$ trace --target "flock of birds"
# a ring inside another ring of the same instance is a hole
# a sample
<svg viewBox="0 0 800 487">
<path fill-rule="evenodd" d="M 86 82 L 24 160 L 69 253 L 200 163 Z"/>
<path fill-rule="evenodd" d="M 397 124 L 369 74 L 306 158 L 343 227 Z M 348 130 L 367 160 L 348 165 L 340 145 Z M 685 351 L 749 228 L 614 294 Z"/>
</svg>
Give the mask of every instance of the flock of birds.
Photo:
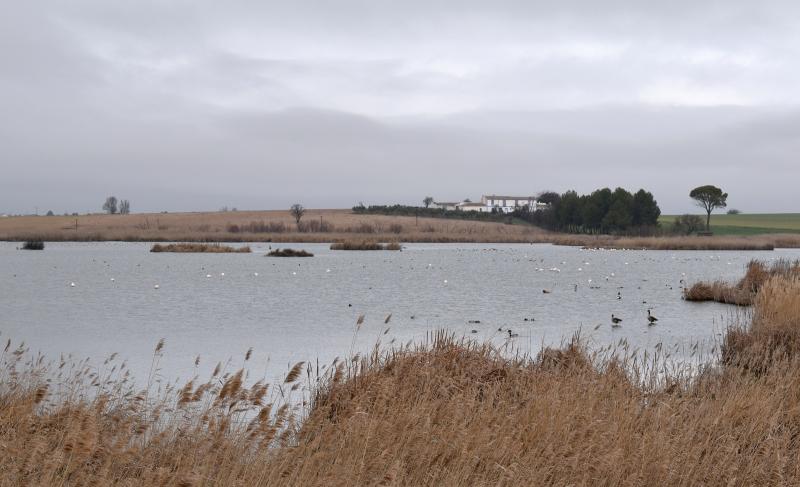
<svg viewBox="0 0 800 487">
<path fill-rule="evenodd" d="M 616 329 L 622 326 L 623 319 L 612 313 L 611 318 L 611 328 Z M 647 322 L 648 326 L 653 326 L 659 321 L 657 317 L 652 314 L 651 309 L 647 309 Z M 501 327 L 497 330 L 510 338 L 519 337 L 519 334 L 514 332 L 511 328 L 505 329 Z M 551 272 L 560 273 L 561 269 L 554 267 L 547 269 L 540 267 L 535 270 L 540 271 L 548 270 Z M 552 294 L 552 289 L 542 289 L 542 294 Z M 613 272 L 604 278 L 608 281 L 616 276 Z M 590 289 L 596 289 L 600 286 L 591 286 L 592 279 L 588 279 Z M 480 324 L 480 320 L 470 320 L 469 323 L 474 324 Z M 622 300 L 622 295 L 620 291 L 617 292 L 617 300 Z M 157 282 L 153 287 L 155 290 L 160 289 L 160 285 Z M 534 318 L 525 318 L 524 321 L 529 322 L 535 321 Z M 76 287 L 76 282 L 70 282 L 69 287 Z M 578 284 L 574 284 L 573 288 L 576 293 L 578 290 Z M 211 273 L 204 276 L 209 279 L 213 277 Z M 433 264 L 426 264 L 428 269 L 433 268 Z M 472 333 L 478 333 L 478 329 L 471 329 Z M 225 273 L 221 272 L 219 277 L 224 277 Z M 115 278 L 111 277 L 110 281 L 115 283 Z M 253 276 L 258 276 L 259 272 L 254 272 Z M 589 266 L 590 262 L 585 262 L 584 265 Z M 445 279 L 443 282 L 445 285 L 449 282 Z M 681 285 L 684 285 L 684 280 L 681 278 Z M 326 269 L 326 273 L 331 272 L 331 269 Z M 526 260 L 532 260 L 526 255 Z M 578 271 L 584 271 L 581 266 Z M 352 303 L 347 305 L 352 308 Z M 567 262 L 561 262 L 563 266 Z M 292 272 L 293 276 L 298 273 Z M 411 315 L 411 319 L 416 318 Z M 597 325 L 596 329 L 602 325 Z M 628 265 L 627 261 L 624 265 Z"/>
</svg>

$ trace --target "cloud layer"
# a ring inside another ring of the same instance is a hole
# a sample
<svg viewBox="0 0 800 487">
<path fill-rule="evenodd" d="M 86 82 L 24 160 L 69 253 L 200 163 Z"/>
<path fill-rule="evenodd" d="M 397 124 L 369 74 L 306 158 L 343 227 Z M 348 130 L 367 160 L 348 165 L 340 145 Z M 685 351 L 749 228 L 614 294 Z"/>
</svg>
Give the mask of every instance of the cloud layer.
<svg viewBox="0 0 800 487">
<path fill-rule="evenodd" d="M 415 202 L 428 194 L 444 199 L 474 198 L 485 192 L 534 193 L 543 189 L 587 191 L 602 185 L 652 189 L 666 212 L 689 211 L 688 189 L 711 182 L 731 192 L 730 202 L 746 211 L 796 211 L 792 196 L 798 178 L 800 75 L 800 33 L 793 24 L 800 11 L 797 2 L 595 2 L 591 1 L 421 2 L 134 2 L 78 1 L 18 2 L 0 20 L 0 212 L 30 212 L 36 207 L 58 211 L 95 211 L 110 192 L 132 200 L 134 210 L 212 209 L 225 205 L 247 208 L 283 208 L 296 201 L 315 207 L 343 207 L 358 203 Z"/>
</svg>

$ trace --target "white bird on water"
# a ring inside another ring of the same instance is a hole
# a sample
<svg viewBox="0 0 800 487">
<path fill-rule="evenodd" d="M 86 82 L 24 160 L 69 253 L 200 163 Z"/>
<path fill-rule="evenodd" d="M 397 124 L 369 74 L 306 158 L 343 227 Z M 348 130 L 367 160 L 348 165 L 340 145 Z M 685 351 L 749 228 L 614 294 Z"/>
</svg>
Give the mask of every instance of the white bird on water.
<svg viewBox="0 0 800 487">
<path fill-rule="evenodd" d="M 159 284 L 155 284 L 154 287 L 154 289 L 158 289 L 160 288 Z"/>
<path fill-rule="evenodd" d="M 70 287 L 74 287 L 77 285 L 73 282 L 71 282 L 70 285 Z"/>
<path fill-rule="evenodd" d="M 254 272 L 254 276 L 258 277 L 257 276 L 259 275 L 258 272 Z"/>
<path fill-rule="evenodd" d="M 206 278 L 210 278 L 213 276 L 211 274 L 207 274 L 206 277 Z"/>
</svg>

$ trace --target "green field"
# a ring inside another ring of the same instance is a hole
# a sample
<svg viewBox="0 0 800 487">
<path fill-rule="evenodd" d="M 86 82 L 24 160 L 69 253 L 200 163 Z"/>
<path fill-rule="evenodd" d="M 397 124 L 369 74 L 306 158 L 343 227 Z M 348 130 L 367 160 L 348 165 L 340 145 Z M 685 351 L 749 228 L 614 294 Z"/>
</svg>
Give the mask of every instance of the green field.
<svg viewBox="0 0 800 487">
<path fill-rule="evenodd" d="M 784 213 L 780 214 L 741 214 L 737 215 L 717 214 L 712 214 L 711 221 L 711 230 L 716 235 L 751 235 L 785 233 L 800 233 L 800 213 Z M 670 225 L 678 215 L 662 215 L 659 221 L 662 225 Z M 706 215 L 701 215 L 705 222 Z"/>
</svg>

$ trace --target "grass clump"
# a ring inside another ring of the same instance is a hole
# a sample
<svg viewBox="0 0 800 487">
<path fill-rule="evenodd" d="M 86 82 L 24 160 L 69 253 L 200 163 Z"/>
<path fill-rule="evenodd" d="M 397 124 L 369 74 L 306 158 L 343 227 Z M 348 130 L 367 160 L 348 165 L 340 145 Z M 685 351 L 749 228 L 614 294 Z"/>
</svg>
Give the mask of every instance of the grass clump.
<svg viewBox="0 0 800 487">
<path fill-rule="evenodd" d="M 760 374 L 766 373 L 777 363 L 788 360 L 793 360 L 800 357 L 800 273 L 793 276 L 779 274 L 771 277 L 762 286 L 754 299 L 754 311 L 751 323 L 748 327 L 732 327 L 726 335 L 720 351 L 724 363 Z"/>
<path fill-rule="evenodd" d="M 251 253 L 250 246 L 236 247 L 227 246 L 216 243 L 212 244 L 200 243 L 178 243 L 176 244 L 154 244 L 149 252 L 163 252 L 186 253 Z"/>
<path fill-rule="evenodd" d="M 382 243 L 369 240 L 346 240 L 332 243 L 330 247 L 331 250 L 358 250 L 362 251 L 373 250 L 394 250 L 392 251 L 402 250 L 402 245 L 396 242 Z"/>
<path fill-rule="evenodd" d="M 732 304 L 742 306 L 749 306 L 753 304 L 757 295 L 764 284 L 774 277 L 778 276 L 788 278 L 795 276 L 800 276 L 800 261 L 792 263 L 786 260 L 778 260 L 769 267 L 764 263 L 754 260 L 748 263 L 746 274 L 740 281 L 733 285 L 722 281 L 709 282 L 699 282 L 684 290 L 684 299 L 688 301 L 714 301 L 726 304 Z"/>
<path fill-rule="evenodd" d="M 45 245 L 43 240 L 30 240 L 24 242 L 21 249 L 26 250 L 44 250 Z"/>
<path fill-rule="evenodd" d="M 275 257 L 313 257 L 314 254 L 303 250 L 297 250 L 289 248 L 284 249 L 278 249 L 270 251 L 266 256 Z"/>
</svg>

